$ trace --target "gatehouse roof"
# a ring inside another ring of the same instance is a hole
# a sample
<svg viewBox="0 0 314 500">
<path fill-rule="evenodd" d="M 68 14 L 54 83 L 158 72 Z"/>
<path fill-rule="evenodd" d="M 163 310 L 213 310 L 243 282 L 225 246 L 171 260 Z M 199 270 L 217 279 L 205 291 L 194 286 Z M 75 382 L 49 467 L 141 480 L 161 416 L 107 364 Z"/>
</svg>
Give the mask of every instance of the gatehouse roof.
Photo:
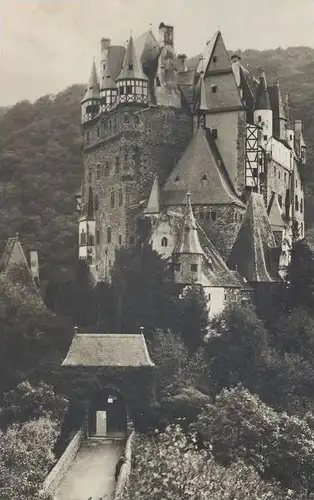
<svg viewBox="0 0 314 500">
<path fill-rule="evenodd" d="M 150 357 L 144 336 L 141 334 L 107 334 L 77 333 L 74 336 L 67 355 L 61 366 L 110 367 L 131 367 L 135 368 L 142 367 L 153 367 L 154 364 Z"/>
</svg>

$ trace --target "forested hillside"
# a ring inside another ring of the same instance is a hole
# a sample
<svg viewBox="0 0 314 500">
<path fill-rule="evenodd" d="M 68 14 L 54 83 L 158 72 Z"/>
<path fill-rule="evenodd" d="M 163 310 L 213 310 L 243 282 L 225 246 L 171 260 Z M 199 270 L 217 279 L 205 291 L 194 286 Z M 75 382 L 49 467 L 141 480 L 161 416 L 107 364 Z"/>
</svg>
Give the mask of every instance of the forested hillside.
<svg viewBox="0 0 314 500">
<path fill-rule="evenodd" d="M 64 269 L 74 263 L 76 254 L 76 231 L 75 192 L 79 189 L 82 175 L 81 158 L 80 111 L 80 102 L 84 89 L 82 85 L 74 85 L 54 97 L 45 95 L 33 104 L 27 101 L 18 103 L 10 109 L 0 108 L 0 252 L 8 236 L 18 232 L 26 246 L 36 246 L 40 254 L 42 278 L 49 278 L 53 269 L 55 274 L 57 268 Z M 293 117 L 303 119 L 305 135 L 309 148 L 308 178 L 307 215 L 308 228 L 314 224 L 314 198 L 314 177 L 312 170 L 314 163 L 314 49 L 303 47 L 265 51 L 246 50 L 242 54 L 242 61 L 252 72 L 257 74 L 262 66 L 267 70 L 269 82 L 273 83 L 278 75 L 281 82 L 282 90 L 290 93 Z"/>
</svg>

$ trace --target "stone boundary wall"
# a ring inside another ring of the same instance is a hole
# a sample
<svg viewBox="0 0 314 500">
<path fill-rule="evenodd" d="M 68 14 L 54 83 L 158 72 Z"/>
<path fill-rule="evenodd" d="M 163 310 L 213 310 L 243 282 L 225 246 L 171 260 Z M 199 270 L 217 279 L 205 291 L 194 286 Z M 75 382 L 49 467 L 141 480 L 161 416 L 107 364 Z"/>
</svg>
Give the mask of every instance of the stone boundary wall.
<svg viewBox="0 0 314 500">
<path fill-rule="evenodd" d="M 72 464 L 80 448 L 85 436 L 83 429 L 80 429 L 74 436 L 62 455 L 56 464 L 45 479 L 41 493 L 43 496 L 48 494 L 53 495 L 64 476 Z"/>
<path fill-rule="evenodd" d="M 122 465 L 117 483 L 115 492 L 114 496 L 114 500 L 118 500 L 121 496 L 128 482 L 131 470 L 132 447 L 132 444 L 135 434 L 133 430 L 127 440 L 125 448 L 125 454 L 126 460 L 124 464 Z"/>
</svg>

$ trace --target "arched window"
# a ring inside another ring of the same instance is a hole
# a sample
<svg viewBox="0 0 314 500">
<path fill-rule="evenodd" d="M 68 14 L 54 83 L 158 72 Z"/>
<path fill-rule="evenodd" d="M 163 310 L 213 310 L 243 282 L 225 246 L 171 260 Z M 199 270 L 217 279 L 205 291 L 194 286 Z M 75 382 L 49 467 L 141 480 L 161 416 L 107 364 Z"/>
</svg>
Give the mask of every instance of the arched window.
<svg viewBox="0 0 314 500">
<path fill-rule="evenodd" d="M 163 247 L 167 247 L 168 245 L 168 239 L 165 237 L 163 237 L 161 241 L 161 246 Z"/>
<path fill-rule="evenodd" d="M 176 175 L 175 182 L 179 182 L 180 179 L 178 175 L 177 177 Z"/>
</svg>

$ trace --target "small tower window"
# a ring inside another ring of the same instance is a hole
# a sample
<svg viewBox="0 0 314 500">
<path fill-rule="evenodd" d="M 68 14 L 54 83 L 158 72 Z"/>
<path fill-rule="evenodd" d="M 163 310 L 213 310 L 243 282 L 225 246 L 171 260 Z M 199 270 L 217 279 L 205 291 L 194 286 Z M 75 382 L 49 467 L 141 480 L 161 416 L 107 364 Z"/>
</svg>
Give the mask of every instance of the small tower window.
<svg viewBox="0 0 314 500">
<path fill-rule="evenodd" d="M 280 207 L 282 208 L 282 195 L 278 195 L 278 202 Z"/>
<path fill-rule="evenodd" d="M 281 173 L 279 169 L 278 174 L 278 179 L 282 178 L 281 177 Z"/>
<path fill-rule="evenodd" d="M 262 121 L 262 117 L 260 114 L 258 117 L 258 122 L 260 123 Z"/>
<path fill-rule="evenodd" d="M 211 87 L 212 93 L 217 93 L 217 87 L 218 89 L 217 85 L 212 85 Z"/>
<path fill-rule="evenodd" d="M 109 177 L 110 170 L 109 166 L 109 162 L 107 160 L 105 167 L 105 177 Z"/>
<path fill-rule="evenodd" d="M 132 94 L 132 86 L 131 85 L 127 85 L 126 88 L 126 94 Z"/>
<path fill-rule="evenodd" d="M 296 188 L 298 188 L 298 180 L 296 178 Z"/>
<path fill-rule="evenodd" d="M 107 243 L 110 244 L 112 240 L 112 232 L 111 227 L 108 227 L 107 230 Z"/>
<path fill-rule="evenodd" d="M 299 209 L 299 204 L 298 197 L 299 196 L 295 195 L 295 210 L 298 211 Z"/>
<path fill-rule="evenodd" d="M 81 246 L 85 246 L 86 244 L 86 234 L 84 229 L 83 228 L 80 236 L 80 244 Z"/>
<path fill-rule="evenodd" d="M 176 175 L 175 182 L 179 182 L 180 179 L 178 175 L 177 177 Z"/>
<path fill-rule="evenodd" d="M 96 232 L 96 244 L 98 244 L 99 246 L 100 240 L 100 233 L 98 229 Z"/>
<path fill-rule="evenodd" d="M 119 206 L 122 206 L 123 204 L 123 192 L 122 188 L 119 188 Z"/>
<path fill-rule="evenodd" d="M 208 179 L 207 175 L 204 174 L 201 179 L 202 183 L 205 183 L 206 184 L 208 180 Z"/>
<path fill-rule="evenodd" d="M 303 237 L 304 227 L 303 229 L 303 224 L 301 221 L 300 228 L 300 236 Z"/>
<path fill-rule="evenodd" d="M 198 270 L 198 265 L 194 263 L 192 264 L 191 265 L 191 271 L 193 272 L 197 272 Z"/>
<path fill-rule="evenodd" d="M 303 213 L 303 200 L 301 197 L 300 202 L 300 212 Z"/>
<path fill-rule="evenodd" d="M 118 174 L 119 174 L 120 166 L 120 160 L 119 156 L 116 157 L 115 168 L 115 173 Z"/>
<path fill-rule="evenodd" d="M 266 140 L 267 142 L 268 137 L 269 136 L 265 135 L 263 137 L 265 142 Z"/>
<path fill-rule="evenodd" d="M 287 174 L 285 171 L 284 176 L 284 180 L 286 184 L 287 181 Z"/>
<path fill-rule="evenodd" d="M 216 63 L 218 61 L 218 57 L 217 56 L 213 56 L 213 63 Z"/>
<path fill-rule="evenodd" d="M 120 245 L 122 245 L 122 237 L 120 234 L 118 238 L 119 244 Z"/>
<path fill-rule="evenodd" d="M 111 192 L 111 208 L 114 208 L 115 206 L 115 194 L 113 189 Z"/>
<path fill-rule="evenodd" d="M 163 247 L 167 247 L 168 245 L 168 239 L 165 237 L 163 237 L 161 241 L 161 246 Z"/>
<path fill-rule="evenodd" d="M 212 129 L 212 135 L 215 140 L 218 138 L 218 130 L 216 129 Z"/>
</svg>

